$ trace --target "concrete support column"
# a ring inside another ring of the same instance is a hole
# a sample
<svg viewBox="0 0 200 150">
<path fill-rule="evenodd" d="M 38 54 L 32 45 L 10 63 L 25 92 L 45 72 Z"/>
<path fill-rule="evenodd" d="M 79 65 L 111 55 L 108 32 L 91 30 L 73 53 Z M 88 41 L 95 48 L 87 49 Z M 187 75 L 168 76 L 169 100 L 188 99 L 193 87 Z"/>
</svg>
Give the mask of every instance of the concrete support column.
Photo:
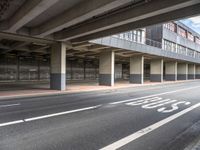
<svg viewBox="0 0 200 150">
<path fill-rule="evenodd" d="M 114 85 L 114 69 L 115 59 L 115 55 L 114 51 L 105 51 L 100 53 L 99 64 L 99 85 L 115 86 Z"/>
<path fill-rule="evenodd" d="M 50 84 L 50 88 L 56 90 L 65 90 L 66 84 L 66 45 L 63 43 L 57 43 L 52 46 L 51 53 L 51 67 Z"/>
<path fill-rule="evenodd" d="M 168 81 L 176 81 L 177 79 L 177 62 L 166 62 L 165 65 L 165 79 Z"/>
<path fill-rule="evenodd" d="M 130 83 L 134 83 L 143 84 L 143 80 L 144 68 L 144 57 L 142 56 L 134 56 L 130 58 Z"/>
<path fill-rule="evenodd" d="M 188 64 L 184 63 L 180 63 L 180 65 L 178 62 L 177 73 L 177 80 L 187 80 L 188 78 Z"/>
<path fill-rule="evenodd" d="M 198 79 L 200 79 L 200 65 L 195 65 L 196 67 L 196 74 L 195 78 Z"/>
<path fill-rule="evenodd" d="M 156 60 L 151 60 L 150 67 L 150 81 L 153 82 L 163 82 L 163 59 L 154 59 Z"/>
<path fill-rule="evenodd" d="M 195 79 L 196 70 L 195 65 L 196 64 L 188 64 L 188 79 Z"/>
</svg>

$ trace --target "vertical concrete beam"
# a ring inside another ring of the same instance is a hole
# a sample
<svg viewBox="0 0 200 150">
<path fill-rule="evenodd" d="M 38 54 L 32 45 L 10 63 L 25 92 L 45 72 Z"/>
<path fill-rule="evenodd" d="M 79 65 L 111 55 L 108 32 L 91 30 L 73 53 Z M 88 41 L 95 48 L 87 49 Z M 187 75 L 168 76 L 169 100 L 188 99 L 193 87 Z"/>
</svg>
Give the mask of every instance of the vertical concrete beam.
<svg viewBox="0 0 200 150">
<path fill-rule="evenodd" d="M 195 65 L 196 67 L 196 74 L 195 78 L 198 79 L 200 79 L 200 65 Z"/>
<path fill-rule="evenodd" d="M 150 67 L 150 81 L 153 82 L 163 82 L 163 59 L 153 59 L 155 60 L 151 60 Z"/>
<path fill-rule="evenodd" d="M 99 64 L 99 85 L 115 86 L 114 85 L 114 69 L 115 59 L 115 55 L 114 51 L 105 51 L 100 53 Z"/>
<path fill-rule="evenodd" d="M 17 56 L 17 66 L 16 79 L 18 82 L 20 79 L 20 58 L 21 57 Z"/>
<path fill-rule="evenodd" d="M 166 62 L 165 65 L 165 71 L 166 75 L 165 73 L 165 79 L 168 81 L 176 81 L 177 79 L 177 62 Z"/>
<path fill-rule="evenodd" d="M 188 78 L 188 64 L 184 63 L 178 63 L 177 72 L 177 80 L 187 80 Z"/>
<path fill-rule="evenodd" d="M 65 90 L 66 82 L 66 45 L 63 43 L 57 43 L 52 46 L 51 53 L 51 67 L 50 84 L 50 88 L 56 90 Z"/>
<path fill-rule="evenodd" d="M 143 84 L 143 80 L 145 79 L 143 79 L 144 69 L 144 57 L 142 56 L 134 56 L 130 58 L 130 83 L 136 83 Z"/>
<path fill-rule="evenodd" d="M 188 79 L 195 79 L 196 69 L 195 64 L 188 64 Z"/>
</svg>

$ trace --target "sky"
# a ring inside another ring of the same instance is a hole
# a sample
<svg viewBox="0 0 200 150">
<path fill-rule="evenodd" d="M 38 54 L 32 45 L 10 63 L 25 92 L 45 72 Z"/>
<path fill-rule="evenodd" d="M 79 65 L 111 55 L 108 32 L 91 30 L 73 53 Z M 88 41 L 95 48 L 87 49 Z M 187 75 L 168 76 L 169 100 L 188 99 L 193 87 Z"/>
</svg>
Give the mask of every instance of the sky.
<svg viewBox="0 0 200 150">
<path fill-rule="evenodd" d="M 197 17 L 194 17 L 182 20 L 180 21 L 183 23 L 187 26 L 188 26 L 198 33 L 200 34 L 200 16 L 195 16 Z"/>
</svg>

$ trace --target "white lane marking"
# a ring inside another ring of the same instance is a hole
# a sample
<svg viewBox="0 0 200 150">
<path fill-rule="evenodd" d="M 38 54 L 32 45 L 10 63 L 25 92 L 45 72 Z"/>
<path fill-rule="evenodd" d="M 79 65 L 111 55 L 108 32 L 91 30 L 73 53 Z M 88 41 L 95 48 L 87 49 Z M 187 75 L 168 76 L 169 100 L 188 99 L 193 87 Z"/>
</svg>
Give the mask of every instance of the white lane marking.
<svg viewBox="0 0 200 150">
<path fill-rule="evenodd" d="M 1 122 L 0 127 L 8 126 L 10 125 L 17 124 L 21 123 L 28 122 L 32 121 L 37 120 L 48 118 L 56 116 L 64 115 L 65 114 L 69 114 L 77 112 L 81 112 L 82 111 L 95 109 L 100 107 L 103 105 L 97 105 L 95 106 L 87 107 L 79 109 L 72 110 L 58 113 L 51 114 L 43 116 L 33 117 L 34 118 L 29 118 L 22 120 L 18 120 L 10 122 L 2 123 Z"/>
<path fill-rule="evenodd" d="M 136 98 L 124 100 L 110 103 L 108 104 L 114 105 L 124 103 L 133 101 L 142 99 L 151 97 L 163 95 L 167 94 L 174 93 L 187 90 L 194 89 L 195 88 L 199 88 L 200 86 L 195 86 L 197 87 L 186 88 L 173 91 L 165 92 L 157 94 L 150 95 Z"/>
<path fill-rule="evenodd" d="M 200 103 L 198 103 L 194 105 L 175 114 L 160 121 L 147 127 L 140 130 L 122 139 L 120 139 L 120 140 L 113 143 L 99 150 L 114 150 L 118 149 L 127 144 L 145 135 L 166 124 L 191 111 L 196 108 L 200 107 Z"/>
<path fill-rule="evenodd" d="M 15 121 L 3 123 L 0 124 L 0 127 L 11 125 L 16 124 L 23 123 L 25 121 L 21 120 L 16 120 L 18 121 Z"/>
<path fill-rule="evenodd" d="M 73 110 L 62 112 L 52 114 L 41 116 L 31 118 L 25 119 L 23 120 L 27 122 L 29 121 L 32 121 L 41 119 L 53 117 L 62 115 L 67 114 L 69 114 L 82 111 L 88 110 L 95 109 L 103 105 L 95 105 L 97 106 L 88 107 L 79 109 Z"/>
<path fill-rule="evenodd" d="M 0 108 L 9 107 L 15 106 L 19 106 L 20 104 L 21 103 L 17 103 L 15 104 L 10 104 L 0 105 Z"/>
</svg>

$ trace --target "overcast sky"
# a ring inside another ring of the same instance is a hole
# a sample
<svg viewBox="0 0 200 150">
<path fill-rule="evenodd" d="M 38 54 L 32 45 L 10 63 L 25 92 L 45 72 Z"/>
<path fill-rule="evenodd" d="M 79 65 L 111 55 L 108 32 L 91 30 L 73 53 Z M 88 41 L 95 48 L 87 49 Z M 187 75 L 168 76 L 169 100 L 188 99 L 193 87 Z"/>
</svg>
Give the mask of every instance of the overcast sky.
<svg viewBox="0 0 200 150">
<path fill-rule="evenodd" d="M 195 17 L 190 18 L 182 20 L 181 21 L 181 22 L 193 29 L 195 31 L 199 33 L 200 35 L 200 16 Z"/>
</svg>

